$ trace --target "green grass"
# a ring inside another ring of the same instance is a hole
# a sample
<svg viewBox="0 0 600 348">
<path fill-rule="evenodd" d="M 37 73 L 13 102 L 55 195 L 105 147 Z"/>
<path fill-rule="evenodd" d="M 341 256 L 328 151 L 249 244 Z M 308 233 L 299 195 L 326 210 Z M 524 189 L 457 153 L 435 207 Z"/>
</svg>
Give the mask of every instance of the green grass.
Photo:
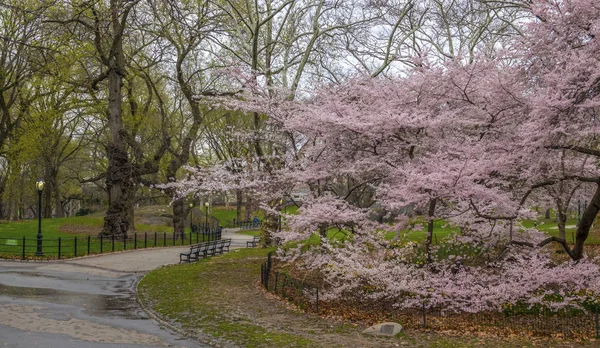
<svg viewBox="0 0 600 348">
<path fill-rule="evenodd" d="M 248 230 L 236 232 L 239 234 L 253 236 L 260 236 L 261 232 L 258 228 L 257 230 Z"/>
<path fill-rule="evenodd" d="M 190 244 L 190 234 L 187 233 L 183 242 L 179 239 L 173 240 L 173 229 L 167 226 L 163 226 L 140 224 L 136 225 L 137 231 L 129 233 L 129 239 L 124 242 L 116 239 L 113 246 L 112 238 L 108 237 L 98 238 L 96 233 L 84 232 L 80 233 L 64 232 L 76 227 L 76 231 L 86 231 L 85 227 L 93 227 L 92 232 L 102 227 L 104 218 L 95 216 L 79 216 L 77 217 L 42 219 L 42 250 L 45 258 L 58 258 L 59 252 L 59 237 L 60 239 L 60 257 L 64 258 L 116 251 L 128 250 L 136 248 L 182 245 Z M 25 258 L 35 258 L 37 247 L 38 219 L 13 222 L 0 222 L 0 258 L 23 258 L 23 245 L 25 248 Z M 202 242 L 201 235 L 193 234 L 191 243 Z M 25 246 L 22 239 L 25 238 Z"/>
<path fill-rule="evenodd" d="M 454 332 L 455 336 L 428 331 L 408 330 L 392 338 L 371 339 L 358 335 L 362 328 L 358 325 L 309 315 L 281 306 L 279 301 L 270 300 L 271 296 L 265 297 L 256 284 L 260 276 L 259 264 L 265 261 L 267 252 L 272 249 L 242 249 L 223 256 L 207 259 L 194 264 L 166 266 L 148 273 L 138 284 L 138 297 L 142 303 L 149 306 L 163 318 L 195 334 L 201 332 L 220 338 L 229 339 L 229 343 L 220 342 L 219 345 L 226 346 L 233 344 L 244 347 L 309 347 L 338 346 L 342 347 L 369 346 L 407 346 L 420 348 L 431 347 L 494 347 L 510 348 L 536 346 L 564 346 L 562 341 L 556 342 L 550 339 L 532 344 L 528 338 L 501 338 L 488 335 L 478 337 L 470 331 Z M 596 346 L 594 341 L 585 346 Z M 290 330 L 291 322 L 295 330 Z"/>
<path fill-rule="evenodd" d="M 163 317 L 175 322 L 186 329 L 195 331 L 199 328 L 204 332 L 216 337 L 224 337 L 237 344 L 245 347 L 272 346 L 314 347 L 313 341 L 300 336 L 257 325 L 252 318 L 237 314 L 232 315 L 227 307 L 228 301 L 222 298 L 222 287 L 238 291 L 244 291 L 243 287 L 251 286 L 260 275 L 258 264 L 264 260 L 271 249 L 241 249 L 218 258 L 220 262 L 213 262 L 209 259 L 193 264 L 162 267 L 147 274 L 138 284 L 138 296 L 142 301 L 151 305 L 152 309 Z M 210 283 L 204 279 L 213 279 Z M 216 273 L 223 276 L 214 276 Z"/>
</svg>

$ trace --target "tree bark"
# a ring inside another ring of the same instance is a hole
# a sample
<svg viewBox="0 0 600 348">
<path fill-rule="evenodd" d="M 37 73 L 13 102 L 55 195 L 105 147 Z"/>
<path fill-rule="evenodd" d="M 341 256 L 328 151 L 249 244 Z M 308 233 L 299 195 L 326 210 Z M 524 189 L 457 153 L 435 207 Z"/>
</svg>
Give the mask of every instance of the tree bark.
<svg viewBox="0 0 600 348">
<path fill-rule="evenodd" d="M 427 233 L 426 246 L 425 244 L 427 259 L 427 263 L 431 263 L 431 251 L 430 253 L 433 236 L 434 224 L 435 209 L 437 201 L 437 198 L 432 198 L 429 204 L 428 215 L 428 229 Z"/>
<path fill-rule="evenodd" d="M 111 22 L 114 31 L 112 39 L 111 55 L 106 59 L 108 83 L 108 127 L 110 131 L 110 139 L 107 148 L 108 165 L 106 178 L 109 206 L 106 214 L 102 234 L 109 234 L 126 235 L 129 229 L 128 208 L 128 199 L 132 188 L 131 167 L 125 146 L 124 127 L 122 117 L 122 95 L 123 79 L 125 75 L 125 68 L 122 38 L 124 30 L 121 24 L 119 1 L 110 0 Z"/>
<path fill-rule="evenodd" d="M 557 225 L 559 233 L 559 238 L 567 240 L 566 239 L 566 226 L 567 216 L 564 212 L 560 211 L 559 211 L 557 215 L 558 221 L 557 220 Z"/>
<path fill-rule="evenodd" d="M 254 203 L 252 197 L 249 195 L 247 195 L 246 203 L 245 208 L 245 221 L 250 221 L 251 219 L 251 214 L 253 210 L 253 205 Z"/>
<path fill-rule="evenodd" d="M 242 214 L 243 196 L 243 192 L 240 188 L 235 191 L 236 195 L 236 221 L 239 223 L 242 219 Z"/>
<path fill-rule="evenodd" d="M 582 215 L 581 220 L 577 228 L 575 245 L 573 251 L 573 259 L 576 260 L 583 258 L 584 244 L 589 235 L 590 230 L 595 219 L 600 209 L 600 184 L 597 184 L 595 193 L 593 197 L 588 205 L 585 209 Z"/>
<path fill-rule="evenodd" d="M 182 238 L 185 232 L 185 221 L 187 213 L 184 198 L 179 198 L 172 202 L 173 216 L 173 225 L 175 236 L 175 238 Z"/>
</svg>

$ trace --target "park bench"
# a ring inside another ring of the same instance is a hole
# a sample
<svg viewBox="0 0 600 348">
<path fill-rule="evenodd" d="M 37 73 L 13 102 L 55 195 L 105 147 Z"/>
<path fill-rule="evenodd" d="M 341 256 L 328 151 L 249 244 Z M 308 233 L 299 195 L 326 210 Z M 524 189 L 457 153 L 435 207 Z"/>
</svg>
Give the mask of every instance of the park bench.
<svg viewBox="0 0 600 348">
<path fill-rule="evenodd" d="M 260 242 L 260 237 L 258 236 L 254 236 L 252 241 L 247 241 L 246 243 L 247 248 L 253 247 L 257 247 L 259 242 Z"/>
<path fill-rule="evenodd" d="M 208 256 L 212 256 L 216 255 L 216 253 L 218 241 L 214 240 L 216 241 L 212 241 L 206 242 L 207 246 L 207 254 Z"/>
<path fill-rule="evenodd" d="M 190 250 L 184 253 L 180 253 L 180 263 L 184 262 L 188 262 L 197 261 L 201 258 L 205 258 L 209 256 L 213 256 L 217 254 L 223 254 L 224 252 L 228 252 L 231 244 L 231 239 L 222 239 L 196 244 L 190 245 Z"/>
<path fill-rule="evenodd" d="M 222 239 L 217 241 L 216 249 L 216 253 L 221 254 L 222 254 L 225 252 L 229 252 L 229 247 L 231 243 L 231 239 Z"/>
<path fill-rule="evenodd" d="M 207 250 L 208 246 L 207 243 L 201 243 L 199 244 L 195 244 L 190 246 L 190 250 L 188 252 L 184 253 L 180 253 L 180 263 L 185 261 L 186 262 L 197 261 L 201 258 L 206 258 L 207 256 Z"/>
</svg>

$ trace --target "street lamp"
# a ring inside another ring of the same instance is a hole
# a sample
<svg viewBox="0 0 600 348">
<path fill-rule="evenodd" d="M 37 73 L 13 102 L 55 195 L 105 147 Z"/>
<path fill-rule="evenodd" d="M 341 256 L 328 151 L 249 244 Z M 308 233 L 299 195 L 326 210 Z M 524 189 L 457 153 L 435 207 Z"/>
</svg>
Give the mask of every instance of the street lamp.
<svg viewBox="0 0 600 348">
<path fill-rule="evenodd" d="M 38 256 L 43 256 L 42 247 L 42 241 L 43 235 L 42 237 L 41 223 L 42 197 L 42 193 L 44 185 L 44 181 L 42 179 L 38 179 L 36 183 L 36 187 L 38 192 L 38 223 L 37 246 L 37 250 L 35 255 Z"/>
<path fill-rule="evenodd" d="M 193 210 L 194 204 L 192 203 L 189 204 L 190 210 L 190 231 L 193 232 Z"/>
<path fill-rule="evenodd" d="M 209 202 L 205 202 L 205 217 L 206 221 L 205 226 L 205 232 L 207 235 L 208 231 L 208 214 Z"/>
</svg>

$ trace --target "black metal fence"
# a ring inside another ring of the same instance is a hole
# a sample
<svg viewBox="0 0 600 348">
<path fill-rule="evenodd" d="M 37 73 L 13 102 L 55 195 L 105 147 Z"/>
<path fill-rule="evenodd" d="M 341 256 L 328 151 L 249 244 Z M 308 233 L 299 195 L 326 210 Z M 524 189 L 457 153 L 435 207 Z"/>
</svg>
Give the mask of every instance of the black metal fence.
<svg viewBox="0 0 600 348">
<path fill-rule="evenodd" d="M 426 300 L 421 300 L 419 308 L 402 309 L 395 307 L 392 302 L 345 298 L 339 301 L 319 301 L 319 287 L 309 282 L 298 279 L 283 271 L 274 269 L 273 253 L 269 253 L 267 261 L 261 265 L 261 283 L 266 290 L 282 297 L 293 303 L 306 312 L 333 314 L 344 314 L 344 317 L 359 321 L 374 317 L 387 319 L 401 323 L 405 327 L 411 329 L 424 329 L 436 331 L 475 332 L 488 332 L 502 336 L 511 335 L 553 337 L 571 339 L 583 339 L 600 338 L 599 304 L 591 305 L 584 309 L 580 308 L 564 309 L 558 312 L 545 308 L 522 306 L 520 310 L 512 307 L 501 312 L 483 311 L 462 312 L 458 313 L 446 311 L 441 308 L 429 305 Z"/>
<path fill-rule="evenodd" d="M 297 305 L 302 309 L 309 312 L 319 313 L 319 287 L 304 281 L 295 278 L 284 272 L 273 271 L 273 252 L 268 253 L 267 261 L 261 264 L 261 283 L 266 290 L 279 295 L 291 302 Z"/>
<path fill-rule="evenodd" d="M 221 227 L 219 223 L 201 223 L 199 224 L 191 224 L 190 227 L 192 233 L 197 234 L 209 234 L 221 229 Z"/>
<path fill-rule="evenodd" d="M 227 226 L 231 228 L 238 228 L 241 230 L 249 230 L 260 229 L 262 224 L 261 220 L 257 221 L 252 220 L 244 221 L 238 221 L 234 219 L 228 222 Z"/>
<path fill-rule="evenodd" d="M 189 232 L 184 234 L 148 232 L 124 235 L 100 236 L 82 236 L 51 238 L 42 238 L 42 256 L 37 255 L 37 239 L 23 237 L 18 239 L 12 238 L 0 238 L 0 258 L 23 259 L 60 259 L 119 251 L 147 248 L 186 245 L 221 239 L 221 227 L 205 230 L 200 233 Z"/>
</svg>

